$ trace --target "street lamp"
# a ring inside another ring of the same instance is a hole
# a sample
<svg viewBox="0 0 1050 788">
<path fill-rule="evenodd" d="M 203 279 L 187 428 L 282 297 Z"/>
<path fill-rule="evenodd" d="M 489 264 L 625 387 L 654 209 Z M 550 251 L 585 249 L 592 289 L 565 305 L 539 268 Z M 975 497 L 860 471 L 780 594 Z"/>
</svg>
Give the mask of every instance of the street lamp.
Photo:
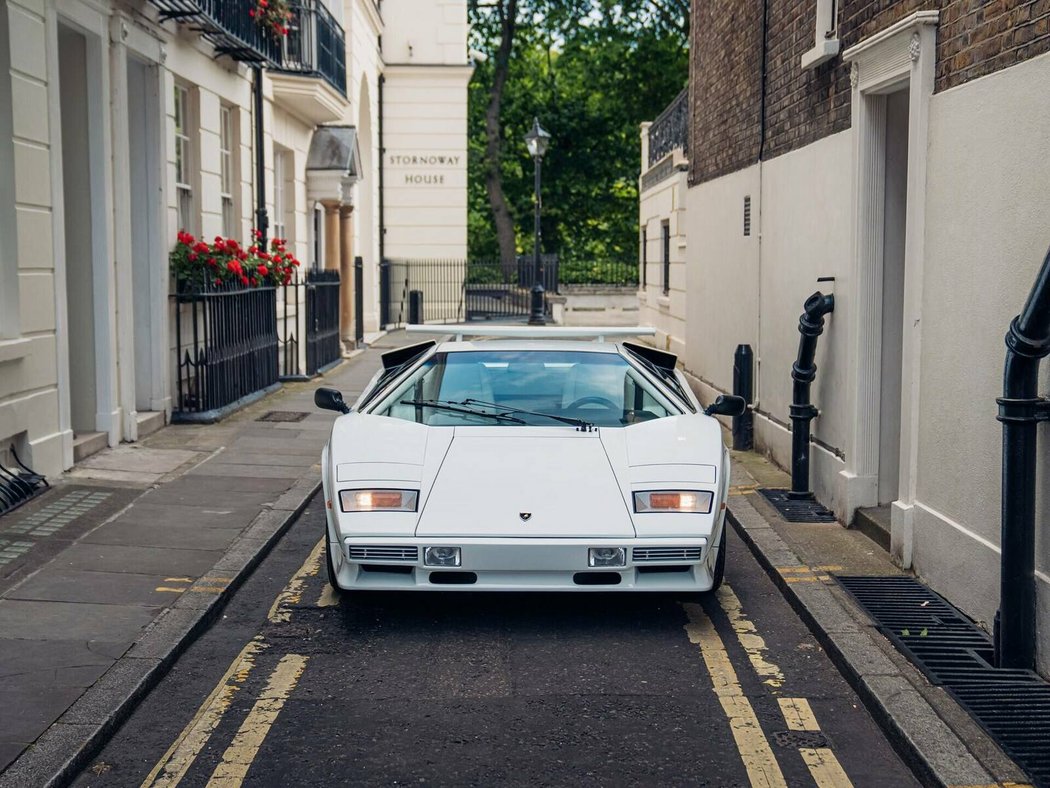
<svg viewBox="0 0 1050 788">
<path fill-rule="evenodd" d="M 544 313 L 544 296 L 543 273 L 541 255 L 541 170 L 542 160 L 549 144 L 551 135 L 539 125 L 538 118 L 534 118 L 533 128 L 524 136 L 528 150 L 534 161 L 534 179 L 535 201 L 534 226 L 534 252 L 533 267 L 534 281 L 531 292 L 531 308 L 528 323 L 532 325 L 541 325 L 545 324 Z"/>
</svg>

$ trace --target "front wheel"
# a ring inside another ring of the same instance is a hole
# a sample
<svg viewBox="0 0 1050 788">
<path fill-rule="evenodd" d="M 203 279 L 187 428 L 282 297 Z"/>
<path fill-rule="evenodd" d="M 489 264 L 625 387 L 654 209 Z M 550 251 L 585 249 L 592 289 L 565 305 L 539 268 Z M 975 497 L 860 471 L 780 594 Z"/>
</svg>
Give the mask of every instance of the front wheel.
<svg viewBox="0 0 1050 788">
<path fill-rule="evenodd" d="M 336 571 L 333 563 L 329 530 L 326 523 L 325 528 L 325 552 L 327 580 L 335 596 L 340 596 L 344 595 L 344 591 L 339 586 L 336 581 Z"/>
<path fill-rule="evenodd" d="M 711 593 L 715 592 L 723 583 L 726 563 L 726 553 L 729 527 L 728 524 L 723 524 L 723 533 L 714 570 L 713 584 L 710 590 Z"/>
</svg>

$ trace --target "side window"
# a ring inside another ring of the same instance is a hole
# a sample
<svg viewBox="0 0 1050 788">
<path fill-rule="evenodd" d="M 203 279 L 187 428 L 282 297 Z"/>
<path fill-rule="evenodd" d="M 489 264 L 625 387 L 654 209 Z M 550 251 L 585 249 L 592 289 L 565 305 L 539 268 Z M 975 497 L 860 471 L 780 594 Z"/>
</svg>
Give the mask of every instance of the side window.
<svg viewBox="0 0 1050 788">
<path fill-rule="evenodd" d="M 664 417 L 671 415 L 670 411 L 660 403 L 644 388 L 638 382 L 632 373 L 628 373 L 625 377 L 624 392 L 624 404 L 625 420 L 629 423 Z"/>
</svg>

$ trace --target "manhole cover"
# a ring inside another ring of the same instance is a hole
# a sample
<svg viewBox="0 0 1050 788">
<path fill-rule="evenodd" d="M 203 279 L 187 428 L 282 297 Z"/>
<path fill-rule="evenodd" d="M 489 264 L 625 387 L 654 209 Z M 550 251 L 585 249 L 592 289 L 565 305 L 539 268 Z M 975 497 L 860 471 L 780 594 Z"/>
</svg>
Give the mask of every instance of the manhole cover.
<svg viewBox="0 0 1050 788">
<path fill-rule="evenodd" d="M 264 422 L 299 422 L 305 419 L 309 415 L 308 412 L 288 411 L 269 411 L 255 421 Z"/>
<path fill-rule="evenodd" d="M 777 746 L 794 749 L 803 748 L 825 748 L 829 746 L 828 742 L 824 734 L 818 731 L 783 730 L 773 732 L 773 740 Z"/>
</svg>

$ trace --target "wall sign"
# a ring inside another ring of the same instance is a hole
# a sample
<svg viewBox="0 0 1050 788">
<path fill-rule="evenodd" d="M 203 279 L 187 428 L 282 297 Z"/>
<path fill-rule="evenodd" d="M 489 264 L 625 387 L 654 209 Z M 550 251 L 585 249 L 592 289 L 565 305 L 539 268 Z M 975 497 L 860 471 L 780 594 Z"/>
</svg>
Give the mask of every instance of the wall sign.
<svg viewBox="0 0 1050 788">
<path fill-rule="evenodd" d="M 444 185 L 446 172 L 460 170 L 463 157 L 458 154 L 436 153 L 424 153 L 402 154 L 387 154 L 388 165 L 391 169 L 402 170 L 392 178 L 394 183 L 412 186 Z"/>
</svg>

